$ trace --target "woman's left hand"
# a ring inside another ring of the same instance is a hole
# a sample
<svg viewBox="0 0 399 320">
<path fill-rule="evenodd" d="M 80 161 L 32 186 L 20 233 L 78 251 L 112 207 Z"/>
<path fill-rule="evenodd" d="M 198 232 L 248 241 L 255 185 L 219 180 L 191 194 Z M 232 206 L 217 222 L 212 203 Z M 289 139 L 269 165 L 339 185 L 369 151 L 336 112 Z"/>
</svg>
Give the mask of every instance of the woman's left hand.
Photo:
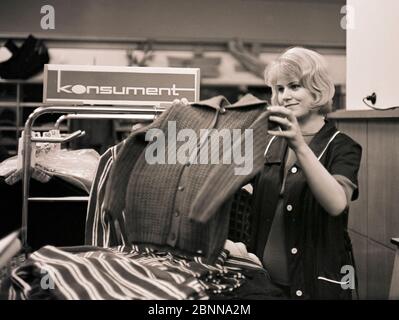
<svg viewBox="0 0 399 320">
<path fill-rule="evenodd" d="M 292 111 L 284 107 L 278 106 L 271 106 L 267 109 L 270 113 L 269 120 L 279 124 L 281 130 L 268 130 L 269 135 L 280 136 L 286 138 L 289 145 L 294 151 L 299 149 L 301 146 L 306 145 L 305 141 L 303 137 L 297 120 L 295 116 Z"/>
</svg>

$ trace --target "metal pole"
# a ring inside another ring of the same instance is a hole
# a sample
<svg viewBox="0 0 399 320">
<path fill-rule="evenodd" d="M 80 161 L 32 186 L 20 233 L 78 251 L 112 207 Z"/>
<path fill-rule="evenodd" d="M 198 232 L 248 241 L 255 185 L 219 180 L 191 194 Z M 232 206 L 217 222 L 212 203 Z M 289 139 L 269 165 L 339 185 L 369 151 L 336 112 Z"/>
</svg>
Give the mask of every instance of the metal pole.
<svg viewBox="0 0 399 320">
<path fill-rule="evenodd" d="M 154 120 L 155 116 L 156 115 L 148 114 L 124 114 L 120 115 L 118 114 L 114 115 L 110 114 L 66 114 L 68 115 L 63 115 L 58 118 L 54 125 L 55 129 L 59 129 L 60 126 L 63 121 L 70 119 L 119 119 L 124 120 L 122 119 L 131 120 L 143 120 L 145 121 Z"/>
</svg>

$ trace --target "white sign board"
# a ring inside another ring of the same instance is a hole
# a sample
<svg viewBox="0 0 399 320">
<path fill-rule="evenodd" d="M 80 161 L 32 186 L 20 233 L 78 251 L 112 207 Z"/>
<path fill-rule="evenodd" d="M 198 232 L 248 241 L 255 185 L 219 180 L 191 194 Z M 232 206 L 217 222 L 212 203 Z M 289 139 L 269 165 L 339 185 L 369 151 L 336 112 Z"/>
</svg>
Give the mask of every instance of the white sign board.
<svg viewBox="0 0 399 320">
<path fill-rule="evenodd" d="M 63 65 L 47 64 L 44 71 L 44 82 L 43 103 L 50 104 L 58 103 L 100 105 L 152 105 L 169 104 L 176 99 L 186 98 L 190 102 L 197 102 L 199 98 L 200 70 L 196 68 L 171 68 L 137 67 L 94 66 L 76 65 Z"/>
</svg>

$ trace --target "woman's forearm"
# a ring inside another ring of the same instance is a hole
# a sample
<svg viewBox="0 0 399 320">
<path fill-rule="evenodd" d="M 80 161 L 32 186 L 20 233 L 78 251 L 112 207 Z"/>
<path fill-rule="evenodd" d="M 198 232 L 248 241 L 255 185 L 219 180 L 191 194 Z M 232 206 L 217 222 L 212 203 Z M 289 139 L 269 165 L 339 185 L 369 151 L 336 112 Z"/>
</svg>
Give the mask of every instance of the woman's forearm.
<svg viewBox="0 0 399 320">
<path fill-rule="evenodd" d="M 304 144 L 295 151 L 298 160 L 303 170 L 310 188 L 317 201 L 330 215 L 336 216 L 343 212 L 347 205 L 347 201 L 344 189 L 342 187 L 330 173 L 324 167 L 317 158 L 308 145 Z"/>
</svg>

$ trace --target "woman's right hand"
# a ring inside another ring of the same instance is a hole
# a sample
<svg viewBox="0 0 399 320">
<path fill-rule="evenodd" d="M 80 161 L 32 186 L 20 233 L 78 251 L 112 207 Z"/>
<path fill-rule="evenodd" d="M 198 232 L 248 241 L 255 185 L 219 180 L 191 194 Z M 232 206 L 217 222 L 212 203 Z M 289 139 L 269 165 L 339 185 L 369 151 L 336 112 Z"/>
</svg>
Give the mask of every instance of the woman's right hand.
<svg viewBox="0 0 399 320">
<path fill-rule="evenodd" d="M 272 128 L 275 130 L 268 130 L 268 134 L 276 136 L 285 137 L 290 147 L 295 151 L 306 144 L 301 132 L 299 124 L 293 112 L 285 107 L 279 106 L 271 106 L 267 109 L 270 113 L 269 120 L 279 125 L 279 130 L 276 130 L 276 128 Z"/>
</svg>

